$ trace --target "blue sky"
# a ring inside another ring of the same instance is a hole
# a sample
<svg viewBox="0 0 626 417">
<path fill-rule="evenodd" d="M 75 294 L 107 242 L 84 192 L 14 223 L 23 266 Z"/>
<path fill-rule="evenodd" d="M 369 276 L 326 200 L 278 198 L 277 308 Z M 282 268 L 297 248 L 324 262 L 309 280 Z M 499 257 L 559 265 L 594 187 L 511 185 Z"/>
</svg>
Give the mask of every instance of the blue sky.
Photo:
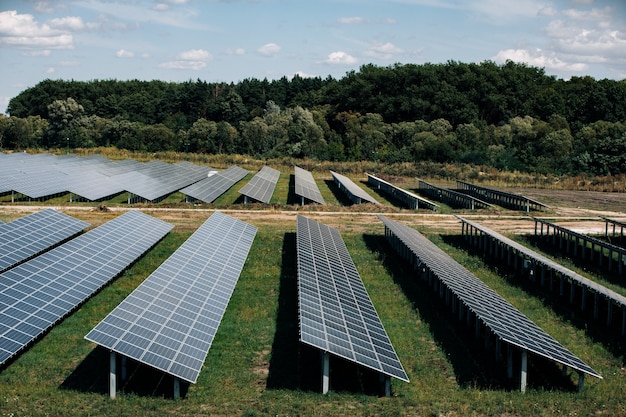
<svg viewBox="0 0 626 417">
<path fill-rule="evenodd" d="M 589 75 L 597 79 L 605 78 L 621 80 L 626 78 L 626 1 L 621 0 L 224 0 L 0 0 L 0 112 L 5 112 L 9 99 L 44 79 L 89 80 L 97 79 L 186 81 L 200 79 L 209 82 L 237 82 L 246 78 L 273 79 L 294 75 L 342 78 L 347 72 L 369 63 L 381 66 L 403 63 L 481 62 L 488 60 L 503 63 L 508 59 L 544 68 L 546 73 L 561 78 Z"/>
</svg>

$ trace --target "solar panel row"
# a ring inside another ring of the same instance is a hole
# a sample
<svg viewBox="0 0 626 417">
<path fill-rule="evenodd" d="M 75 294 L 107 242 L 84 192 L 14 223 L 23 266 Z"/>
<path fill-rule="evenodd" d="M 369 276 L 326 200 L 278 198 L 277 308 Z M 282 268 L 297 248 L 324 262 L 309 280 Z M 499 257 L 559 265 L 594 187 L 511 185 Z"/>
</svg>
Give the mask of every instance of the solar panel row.
<svg viewBox="0 0 626 417">
<path fill-rule="evenodd" d="M 377 188 L 380 189 L 394 197 L 408 205 L 412 209 L 419 209 L 420 205 L 427 209 L 436 210 L 438 205 L 415 194 L 394 185 L 382 179 L 367 173 L 368 179 L 368 183 Z"/>
<path fill-rule="evenodd" d="M 324 200 L 314 179 L 312 173 L 297 166 L 294 166 L 295 176 L 295 194 L 305 199 L 321 204 L 325 204 Z"/>
<path fill-rule="evenodd" d="M 461 217 L 457 216 L 465 225 L 469 225 L 487 236 L 491 236 L 498 241 L 530 259 L 534 262 L 545 266 L 565 276 L 569 279 L 578 283 L 593 293 L 597 293 L 621 306 L 626 308 L 626 297 L 623 296 L 585 277 L 536 252 L 531 249 L 512 240 L 501 234 L 486 227 Z"/>
<path fill-rule="evenodd" d="M 417 258 L 418 262 L 424 265 L 440 280 L 442 284 L 456 295 L 461 302 L 499 338 L 505 342 L 570 367 L 578 371 L 600 378 L 598 373 L 564 347 L 493 290 L 476 277 L 428 239 L 416 230 L 380 215 L 380 219 L 384 223 L 387 237 L 399 239 L 410 253 Z"/>
<path fill-rule="evenodd" d="M 51 209 L 47 209 L 10 222 L 0 229 L 0 273 L 38 254 L 79 233 L 90 225 L 85 222 Z"/>
<path fill-rule="evenodd" d="M 86 339 L 120 354 L 190 382 L 195 383 L 218 328 L 253 242 L 257 228 L 216 211 L 200 228 L 119 305 L 85 336 Z"/>
<path fill-rule="evenodd" d="M 360 204 L 363 202 L 367 202 L 375 204 L 379 204 L 378 202 L 350 179 L 338 173 L 331 171 L 331 173 L 335 182 L 341 190 L 345 192 L 352 202 L 356 204 Z"/>
<path fill-rule="evenodd" d="M 0 274 L 0 366 L 49 329 L 125 269 L 140 256 L 167 234 L 174 226 L 137 211 L 130 211 L 84 234 L 45 253 Z"/>
<path fill-rule="evenodd" d="M 131 161 L 114 162 L 100 156 L 79 157 L 74 155 L 55 156 L 50 154 L 40 154 L 32 155 L 20 153 L 3 156 L 0 171 L 0 193 L 15 192 L 33 199 L 48 198 L 52 196 L 68 193 L 90 201 L 98 201 L 128 191 L 147 201 L 156 201 L 207 176 L 208 168 L 194 165 L 188 162 L 169 164 L 157 161 L 142 163 Z"/>
<path fill-rule="evenodd" d="M 297 261 L 300 337 L 302 342 L 382 373 L 408 382 L 408 378 L 401 364 L 342 239 L 338 231 L 302 216 L 297 215 Z"/>
<path fill-rule="evenodd" d="M 242 179 L 248 174 L 248 171 L 235 165 L 219 173 L 214 174 L 191 185 L 180 190 L 184 194 L 194 199 L 202 201 L 207 203 L 211 203 Z"/>
<path fill-rule="evenodd" d="M 251 198 L 264 203 L 269 203 L 280 175 L 280 171 L 274 169 L 267 166 L 264 166 L 239 192 L 247 198 Z"/>
</svg>

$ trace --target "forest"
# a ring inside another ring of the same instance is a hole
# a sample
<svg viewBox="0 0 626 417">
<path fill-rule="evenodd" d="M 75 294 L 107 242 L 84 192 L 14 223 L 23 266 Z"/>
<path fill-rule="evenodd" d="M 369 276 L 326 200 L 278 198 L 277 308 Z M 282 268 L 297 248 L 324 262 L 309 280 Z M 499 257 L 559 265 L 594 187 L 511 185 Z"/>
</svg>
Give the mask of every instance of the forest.
<svg viewBox="0 0 626 417">
<path fill-rule="evenodd" d="M 626 80 L 599 80 L 586 76 L 563 80 L 546 74 L 544 69 L 509 61 L 501 65 L 492 62 L 468 63 L 450 61 L 443 64 L 396 64 L 385 67 L 365 65 L 339 79 L 294 77 L 274 80 L 245 79 L 236 83 L 209 83 L 199 79 L 185 82 L 100 80 L 84 81 L 46 79 L 10 100 L 6 115 L 0 114 L 0 150 L 111 147 L 136 151 L 173 151 L 213 154 L 240 154 L 263 158 L 286 156 L 329 161 L 371 160 L 386 163 L 426 161 L 483 165 L 503 170 L 562 175 L 617 175 L 626 173 Z"/>
</svg>

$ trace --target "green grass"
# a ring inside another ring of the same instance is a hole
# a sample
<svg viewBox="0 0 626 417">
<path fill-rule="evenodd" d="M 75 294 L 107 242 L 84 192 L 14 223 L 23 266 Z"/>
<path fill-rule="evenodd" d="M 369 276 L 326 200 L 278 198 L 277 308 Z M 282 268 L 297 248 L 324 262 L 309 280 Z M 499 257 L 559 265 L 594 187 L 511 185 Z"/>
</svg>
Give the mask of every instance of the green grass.
<svg viewBox="0 0 626 417">
<path fill-rule="evenodd" d="M 171 380 L 159 373 L 138 369 L 114 401 L 108 398 L 108 354 L 83 338 L 89 331 L 187 238 L 191 232 L 175 230 L 132 267 L 54 328 L 0 372 L 0 416 L 147 416 L 180 415 L 254 416 L 287 415 L 318 416 L 326 415 L 375 416 L 418 415 L 433 416 L 624 415 L 626 411 L 626 373 L 623 369 L 623 358 L 589 337 L 586 332 L 556 313 L 539 298 L 501 277 L 480 258 L 453 244 L 446 237 L 431 233 L 431 239 L 574 353 L 603 375 L 605 380 L 586 379 L 585 390 L 580 393 L 570 390 L 570 386 L 535 381 L 524 395 L 502 379 L 502 365 L 496 365 L 492 357 L 454 317 L 429 288 L 416 279 L 413 271 L 392 252 L 384 237 L 382 223 L 361 224 L 351 218 L 342 225 L 342 236 L 411 382 L 392 380 L 392 398 L 383 398 L 358 387 L 368 385 L 368 374 L 357 374 L 358 367 L 336 366 L 329 395 L 319 394 L 318 357 L 298 345 L 297 301 L 295 266 L 295 222 L 261 224 L 240 278 L 197 383 L 185 387 L 183 400 L 171 400 Z M 571 386 L 577 381 L 575 374 L 568 378 Z"/>
</svg>

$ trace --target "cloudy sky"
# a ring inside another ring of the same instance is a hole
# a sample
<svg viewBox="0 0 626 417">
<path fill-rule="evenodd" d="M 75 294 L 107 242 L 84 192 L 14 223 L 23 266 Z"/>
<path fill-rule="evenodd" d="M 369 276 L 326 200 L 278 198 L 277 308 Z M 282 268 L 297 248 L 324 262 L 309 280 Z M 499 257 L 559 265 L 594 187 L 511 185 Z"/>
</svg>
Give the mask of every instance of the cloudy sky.
<svg viewBox="0 0 626 417">
<path fill-rule="evenodd" d="M 97 79 L 186 81 L 200 79 L 209 82 L 237 82 L 247 78 L 274 79 L 296 75 L 339 78 L 365 64 L 384 66 L 400 63 L 482 62 L 488 60 L 500 63 L 511 60 L 545 68 L 546 73 L 561 78 L 589 75 L 595 78 L 626 79 L 626 0 L 206 0 L 0 0 L 0 112 L 5 112 L 9 99 L 44 79 L 89 80 Z"/>
</svg>

